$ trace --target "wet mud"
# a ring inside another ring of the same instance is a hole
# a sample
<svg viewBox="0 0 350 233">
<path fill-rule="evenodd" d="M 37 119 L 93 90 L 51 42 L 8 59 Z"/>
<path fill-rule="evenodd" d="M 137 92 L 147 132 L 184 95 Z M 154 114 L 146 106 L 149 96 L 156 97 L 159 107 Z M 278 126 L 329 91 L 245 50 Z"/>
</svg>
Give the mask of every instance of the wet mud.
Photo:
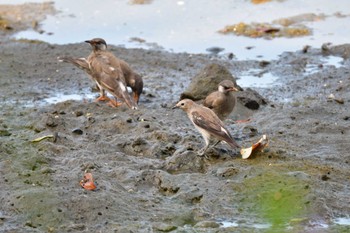
<svg viewBox="0 0 350 233">
<path fill-rule="evenodd" d="M 256 232 L 349 232 L 350 201 L 349 197 L 350 125 L 350 94 L 349 45 L 327 46 L 283 53 L 276 61 L 241 61 L 213 55 L 177 53 L 110 46 L 112 52 L 129 63 L 144 79 L 145 86 L 138 110 L 131 110 L 124 106 L 113 108 L 94 100 L 98 94 L 88 76 L 71 65 L 57 62 L 57 56 L 87 56 L 91 49 L 84 43 L 63 45 L 11 40 L 6 32 L 1 38 L 0 64 L 0 183 L 0 230 L 6 232 Z M 241 146 L 249 146 L 266 133 L 270 139 L 269 147 L 264 152 L 246 160 L 241 159 L 240 154 L 222 143 L 208 151 L 208 158 L 198 157 L 197 152 L 205 143 L 182 111 L 171 109 L 196 76 L 210 64 L 219 64 L 230 72 L 240 83 L 240 74 L 255 68 L 279 77 L 275 84 L 265 88 L 245 88 L 238 95 L 238 105 L 225 124 Z M 92 172 L 97 188 L 93 191 L 84 190 L 79 183 L 85 172 Z M 55 95 L 81 95 L 81 99 L 49 103 L 45 101 Z M 265 100 L 251 108 L 245 104 L 257 95 Z M 336 57 L 342 61 L 337 65 L 326 63 Z M 44 135 L 50 137 L 33 142 Z M 248 122 L 235 122 L 250 118 Z"/>
</svg>

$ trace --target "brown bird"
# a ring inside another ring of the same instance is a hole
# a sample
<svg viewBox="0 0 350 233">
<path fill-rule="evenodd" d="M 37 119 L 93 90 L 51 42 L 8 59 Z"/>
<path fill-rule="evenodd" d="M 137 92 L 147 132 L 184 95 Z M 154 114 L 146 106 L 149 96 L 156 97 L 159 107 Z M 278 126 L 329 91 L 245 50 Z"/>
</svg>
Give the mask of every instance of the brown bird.
<svg viewBox="0 0 350 233">
<path fill-rule="evenodd" d="M 211 139 L 219 140 L 213 145 L 213 147 L 217 145 L 220 141 L 224 141 L 230 145 L 234 149 L 240 147 L 234 140 L 229 132 L 226 128 L 223 123 L 214 112 L 210 109 L 206 107 L 197 104 L 193 101 L 189 99 L 183 99 L 172 108 L 180 108 L 186 112 L 189 118 L 195 127 L 202 135 L 204 139 L 206 144 L 204 148 L 200 150 L 198 154 L 201 156 L 205 153 L 209 146 Z"/>
<path fill-rule="evenodd" d="M 125 78 L 126 84 L 131 88 L 133 93 L 133 98 L 134 100 L 138 105 L 140 96 L 143 90 L 143 80 L 141 76 L 132 70 L 130 66 L 126 62 L 122 60 L 117 58 L 118 59 Z"/>
<path fill-rule="evenodd" d="M 126 62 L 114 56 L 111 52 L 107 51 L 107 44 L 102 38 L 96 38 L 91 40 L 85 41 L 91 45 L 93 49 L 93 51 L 87 59 L 85 58 L 58 57 L 59 61 L 72 63 L 74 65 L 83 70 L 89 75 L 91 79 L 95 81 L 100 91 L 100 97 L 96 100 L 110 100 L 106 95 L 105 90 L 107 91 L 115 97 L 121 99 L 131 108 L 136 108 L 138 102 L 143 89 L 143 81 L 142 77 L 132 70 Z M 133 93 L 134 101 L 131 100 L 126 87 L 127 86 L 131 87 Z M 111 101 L 112 105 L 116 106 L 121 105 L 115 101 Z"/>
<path fill-rule="evenodd" d="M 94 77 L 91 70 L 90 69 L 89 64 L 86 58 L 81 58 L 63 57 L 58 57 L 58 60 L 61 62 L 65 62 L 70 63 L 74 65 L 84 71 L 88 74 L 91 80 L 95 82 L 100 92 L 100 96 L 95 100 L 98 101 L 110 100 L 106 95 L 105 91 L 104 90 L 97 81 Z"/>
<path fill-rule="evenodd" d="M 229 80 L 225 80 L 221 82 L 220 82 L 218 86 L 218 90 L 208 95 L 203 102 L 204 106 L 209 108 L 215 112 L 216 114 L 222 121 L 226 119 L 234 109 L 236 102 L 236 98 L 233 92 L 238 90 L 235 86 L 233 82 Z"/>
</svg>

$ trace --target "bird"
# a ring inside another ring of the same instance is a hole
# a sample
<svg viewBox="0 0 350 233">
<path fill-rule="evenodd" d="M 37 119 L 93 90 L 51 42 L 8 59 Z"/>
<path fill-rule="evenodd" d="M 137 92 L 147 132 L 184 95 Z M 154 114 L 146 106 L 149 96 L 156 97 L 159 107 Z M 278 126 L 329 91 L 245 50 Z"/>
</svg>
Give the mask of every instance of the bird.
<svg viewBox="0 0 350 233">
<path fill-rule="evenodd" d="M 121 99 L 127 104 L 129 108 L 136 109 L 143 89 L 143 80 L 141 76 L 132 70 L 126 62 L 116 57 L 110 52 L 107 49 L 107 44 L 105 40 L 101 38 L 95 38 L 84 42 L 91 44 L 93 50 L 90 55 L 86 58 L 57 57 L 60 62 L 68 62 L 85 71 L 93 81 L 95 81 L 100 91 L 100 95 L 96 100 L 110 100 L 110 105 L 119 107 L 120 103 L 109 99 L 106 94 L 106 91 L 115 97 Z M 131 99 L 127 90 L 127 86 L 131 87 L 133 94 L 133 100 Z"/>
<path fill-rule="evenodd" d="M 224 124 L 214 112 L 210 109 L 204 106 L 200 105 L 189 99 L 183 99 L 176 104 L 172 109 L 179 108 L 186 112 L 188 117 L 195 127 L 201 134 L 205 141 L 205 145 L 198 153 L 198 155 L 203 156 L 209 147 L 212 138 L 218 140 L 212 147 L 216 146 L 220 141 L 225 141 L 232 149 L 241 148 L 235 141 L 227 129 Z"/>
<path fill-rule="evenodd" d="M 125 61 L 118 58 L 117 59 L 120 63 L 120 64 L 127 86 L 130 87 L 133 93 L 133 98 L 134 100 L 138 105 L 140 96 L 142 94 L 143 88 L 143 81 L 142 77 L 131 69 L 129 65 Z M 92 76 L 92 71 L 90 70 L 88 62 L 86 58 L 82 58 L 62 57 L 58 57 L 59 62 L 65 62 L 70 63 L 74 65 L 87 73 L 93 81 L 95 81 L 93 77 Z M 104 91 L 99 98 L 96 99 L 99 100 L 106 100 L 109 98 L 105 95 Z M 99 87 L 98 83 L 96 82 L 97 86 Z"/>
<path fill-rule="evenodd" d="M 132 70 L 128 63 L 123 60 L 116 58 L 118 59 L 125 78 L 126 83 L 131 89 L 133 93 L 133 98 L 136 104 L 137 103 L 138 105 L 140 96 L 142 94 L 143 88 L 143 80 L 141 76 Z"/>
<path fill-rule="evenodd" d="M 72 64 L 84 71 L 88 74 L 91 80 L 95 82 L 100 92 L 100 96 L 95 100 L 97 101 L 101 101 L 110 100 L 107 96 L 105 92 L 94 77 L 91 70 L 90 69 L 89 64 L 86 58 L 82 57 L 83 58 L 64 57 L 58 57 L 58 61 L 61 62 L 71 63 Z"/>
<path fill-rule="evenodd" d="M 233 82 L 229 80 L 222 80 L 218 85 L 218 90 L 209 94 L 204 100 L 203 103 L 204 106 L 209 108 L 210 109 L 223 121 L 228 117 L 233 110 L 235 106 L 236 102 L 236 97 L 233 92 L 238 91 L 239 91 L 235 86 Z"/>
</svg>

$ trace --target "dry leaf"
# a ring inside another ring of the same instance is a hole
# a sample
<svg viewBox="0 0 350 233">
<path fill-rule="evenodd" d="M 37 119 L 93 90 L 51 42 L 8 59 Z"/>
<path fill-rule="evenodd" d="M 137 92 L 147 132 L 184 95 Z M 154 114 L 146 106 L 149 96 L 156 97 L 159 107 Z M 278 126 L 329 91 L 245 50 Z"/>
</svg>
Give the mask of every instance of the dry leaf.
<svg viewBox="0 0 350 233">
<path fill-rule="evenodd" d="M 53 135 L 45 135 L 47 136 L 43 136 L 35 139 L 30 142 L 39 142 L 45 139 L 52 138 L 56 137 Z"/>
<path fill-rule="evenodd" d="M 254 153 L 259 150 L 262 151 L 268 144 L 268 140 L 266 135 L 263 135 L 261 139 L 256 143 L 251 146 L 252 147 L 246 148 L 242 148 L 240 152 L 242 156 L 243 159 L 247 159 L 248 158 Z"/>
<path fill-rule="evenodd" d="M 88 190 L 92 190 L 96 189 L 96 185 L 94 183 L 93 178 L 91 173 L 86 173 L 85 172 L 84 177 L 80 182 L 80 184 L 84 189 Z"/>
</svg>

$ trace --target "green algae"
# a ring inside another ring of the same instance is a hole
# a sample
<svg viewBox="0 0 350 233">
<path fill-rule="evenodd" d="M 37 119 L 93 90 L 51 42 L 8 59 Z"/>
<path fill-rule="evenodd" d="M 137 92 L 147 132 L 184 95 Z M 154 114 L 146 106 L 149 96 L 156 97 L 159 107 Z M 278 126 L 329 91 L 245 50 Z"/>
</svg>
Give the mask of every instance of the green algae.
<svg viewBox="0 0 350 233">
<path fill-rule="evenodd" d="M 310 186 L 307 181 L 288 174 L 281 173 L 273 171 L 269 171 L 260 175 L 245 180 L 244 185 L 245 189 L 244 193 L 245 197 L 242 203 L 244 207 L 248 203 L 249 208 L 245 210 L 255 214 L 256 214 L 271 226 L 268 231 L 273 232 L 285 229 L 293 221 L 295 226 L 295 219 L 303 219 L 307 217 L 308 212 L 310 205 Z"/>
</svg>

